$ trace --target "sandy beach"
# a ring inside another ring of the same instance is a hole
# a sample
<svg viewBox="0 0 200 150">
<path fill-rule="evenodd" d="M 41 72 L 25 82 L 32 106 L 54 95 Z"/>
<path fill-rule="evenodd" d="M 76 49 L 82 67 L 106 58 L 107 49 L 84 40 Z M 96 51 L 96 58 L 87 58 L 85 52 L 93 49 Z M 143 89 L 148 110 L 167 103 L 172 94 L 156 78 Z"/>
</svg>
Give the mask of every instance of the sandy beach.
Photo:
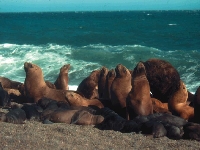
<svg viewBox="0 0 200 150">
<path fill-rule="evenodd" d="M 132 149 L 136 150 L 138 149 L 153 150 L 157 149 L 158 150 L 186 150 L 193 149 L 195 150 L 200 149 L 200 142 L 193 140 L 173 140 L 166 137 L 158 138 L 154 138 L 150 135 L 146 135 L 133 133 L 121 133 L 116 131 L 108 130 L 100 130 L 92 126 L 87 126 L 67 124 L 62 123 L 46 124 L 42 124 L 41 122 L 33 121 L 25 121 L 25 124 L 14 124 L 2 122 L 0 123 L 0 127 L 1 131 L 0 138 L 1 143 L 0 148 L 5 150 L 16 149 L 24 150 L 27 149 L 41 149 L 39 150 L 46 149 L 100 149 Z"/>
</svg>

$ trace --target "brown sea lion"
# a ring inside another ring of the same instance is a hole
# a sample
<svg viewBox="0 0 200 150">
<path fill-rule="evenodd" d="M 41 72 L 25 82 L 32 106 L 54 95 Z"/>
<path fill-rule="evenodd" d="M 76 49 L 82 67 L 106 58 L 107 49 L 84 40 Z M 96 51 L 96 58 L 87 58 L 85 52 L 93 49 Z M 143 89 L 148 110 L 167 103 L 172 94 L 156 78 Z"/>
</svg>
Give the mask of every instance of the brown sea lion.
<svg viewBox="0 0 200 150">
<path fill-rule="evenodd" d="M 90 75 L 83 80 L 79 85 L 77 89 L 77 91 L 83 95 L 85 97 L 89 99 L 97 98 L 99 97 L 98 94 L 98 84 L 100 72 L 100 70 L 96 70 L 92 71 Z"/>
<path fill-rule="evenodd" d="M 153 109 L 153 113 L 171 113 L 168 109 L 168 103 L 163 103 L 157 99 L 153 98 L 151 98 L 152 102 Z"/>
<path fill-rule="evenodd" d="M 23 83 L 15 81 L 9 79 L 5 77 L 0 77 L 0 81 L 2 85 L 3 88 L 16 89 L 18 89 L 18 86 Z"/>
<path fill-rule="evenodd" d="M 55 111 L 54 111 L 50 116 L 49 120 L 55 123 L 65 123 L 69 124 L 86 125 L 95 125 L 101 123 L 104 119 L 105 118 L 100 115 L 94 115 L 89 112 L 85 110 L 69 110 L 63 109 L 59 109 Z"/>
<path fill-rule="evenodd" d="M 180 84 L 178 85 L 180 85 L 179 90 L 175 92 L 169 100 L 168 103 L 168 107 L 169 109 L 172 113 L 173 114 L 181 117 L 186 120 L 192 120 L 194 116 L 194 108 L 190 106 L 187 104 L 188 94 L 187 89 L 185 85 L 182 80 L 180 80 Z"/>
<path fill-rule="evenodd" d="M 45 81 L 46 85 L 50 88 L 56 89 L 56 86 L 54 84 L 49 81 Z"/>
<path fill-rule="evenodd" d="M 193 103 L 194 107 L 194 122 L 199 123 L 200 123 L 200 86 L 199 86 L 196 91 L 195 93 L 194 100 L 194 105 Z"/>
<path fill-rule="evenodd" d="M 126 98 L 131 89 L 131 75 L 129 71 L 126 67 L 121 64 L 118 64 L 115 69 L 116 75 L 116 76 L 112 83 L 110 91 L 111 97 L 111 102 L 113 106 L 114 111 L 120 115 L 121 116 L 125 118 L 126 116 Z"/>
<path fill-rule="evenodd" d="M 70 68 L 70 64 L 67 64 L 65 65 L 60 68 L 60 72 L 55 82 L 54 81 L 54 85 L 55 85 L 57 89 L 68 90 L 69 90 L 68 83 L 69 82 L 68 73 Z"/>
<path fill-rule="evenodd" d="M 26 76 L 24 84 L 25 93 L 28 100 L 28 102 L 36 102 L 43 97 L 45 97 L 53 99 L 57 101 L 65 101 L 65 94 L 69 91 L 64 90 L 60 90 L 49 88 L 46 84 L 44 80 L 42 69 L 38 66 L 34 64 L 26 62 L 24 64 L 24 69 L 26 73 Z"/>
<path fill-rule="evenodd" d="M 93 107 L 102 108 L 104 107 L 102 103 L 97 99 L 89 99 L 85 98 L 79 94 L 74 92 L 67 92 L 66 95 L 66 99 L 69 103 L 71 106 L 85 106 L 90 107 L 88 106 Z"/>
<path fill-rule="evenodd" d="M 154 98 L 158 99 L 162 102 L 166 103 L 169 99 L 171 95 L 172 95 L 179 89 L 180 85 L 180 76 L 177 70 L 168 62 L 164 60 L 153 58 L 154 59 L 150 59 L 145 62 L 144 63 L 146 71 L 146 75 L 150 85 L 150 89 L 152 93 Z"/>
<path fill-rule="evenodd" d="M 129 119 L 131 120 L 137 116 L 145 115 L 145 116 L 153 113 L 153 108 L 150 93 L 150 88 L 148 80 L 147 80 L 145 68 L 144 64 L 141 62 L 139 62 L 135 68 L 132 74 L 132 78 L 131 82 L 132 88 L 128 95 L 126 99 L 127 111 L 127 119 Z"/>
<path fill-rule="evenodd" d="M 103 66 L 100 71 L 100 74 L 98 84 L 98 90 L 99 98 L 107 98 L 105 94 L 106 81 L 106 77 L 108 73 L 108 69 L 107 68 Z"/>
<path fill-rule="evenodd" d="M 115 78 L 116 74 L 115 75 L 115 71 L 116 70 L 112 69 L 108 71 L 106 78 L 105 93 L 105 98 L 111 99 L 110 90 L 112 83 Z"/>
</svg>

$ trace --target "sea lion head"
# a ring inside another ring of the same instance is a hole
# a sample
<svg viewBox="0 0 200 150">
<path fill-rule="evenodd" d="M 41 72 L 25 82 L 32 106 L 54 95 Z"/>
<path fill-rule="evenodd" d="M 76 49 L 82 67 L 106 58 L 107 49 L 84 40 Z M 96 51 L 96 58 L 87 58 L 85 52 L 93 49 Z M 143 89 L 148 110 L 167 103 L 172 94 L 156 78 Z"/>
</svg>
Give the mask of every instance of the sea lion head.
<svg viewBox="0 0 200 150">
<path fill-rule="evenodd" d="M 100 77 L 106 76 L 108 72 L 108 69 L 107 68 L 103 66 L 100 71 Z"/>
<path fill-rule="evenodd" d="M 132 77 L 143 75 L 147 76 L 146 75 L 146 70 L 144 64 L 140 61 L 136 66 L 134 69 L 133 74 L 132 72 Z"/>
<path fill-rule="evenodd" d="M 26 73 L 26 75 L 31 75 L 32 78 L 34 76 L 35 79 L 41 76 L 41 74 L 43 78 L 43 76 L 42 69 L 38 66 L 32 63 L 26 62 L 24 64 L 24 69 Z"/>
<path fill-rule="evenodd" d="M 125 66 L 122 65 L 122 64 L 118 64 L 115 69 L 116 75 L 116 77 L 121 77 L 126 76 L 131 73 L 129 71 Z"/>
<path fill-rule="evenodd" d="M 108 71 L 107 77 L 115 77 L 116 76 L 115 71 L 116 70 L 112 69 Z"/>
<path fill-rule="evenodd" d="M 68 72 L 70 68 L 70 64 L 65 64 L 67 65 L 63 65 L 60 69 L 60 72 L 63 73 L 68 73 Z"/>
</svg>

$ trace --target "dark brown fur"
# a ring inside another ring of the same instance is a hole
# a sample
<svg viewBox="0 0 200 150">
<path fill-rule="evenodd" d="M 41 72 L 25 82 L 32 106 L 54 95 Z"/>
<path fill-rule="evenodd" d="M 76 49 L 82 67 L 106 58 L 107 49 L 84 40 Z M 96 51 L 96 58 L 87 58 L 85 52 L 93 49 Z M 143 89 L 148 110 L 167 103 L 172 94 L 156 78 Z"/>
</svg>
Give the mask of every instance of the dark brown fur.
<svg viewBox="0 0 200 150">
<path fill-rule="evenodd" d="M 150 86 L 150 89 L 154 97 L 162 102 L 168 102 L 169 99 L 171 95 L 172 95 L 179 89 L 180 85 L 180 77 L 178 71 L 168 62 L 164 60 L 153 58 L 154 59 L 150 59 L 145 62 L 144 63 L 146 70 L 147 78 L 149 82 Z"/>
</svg>

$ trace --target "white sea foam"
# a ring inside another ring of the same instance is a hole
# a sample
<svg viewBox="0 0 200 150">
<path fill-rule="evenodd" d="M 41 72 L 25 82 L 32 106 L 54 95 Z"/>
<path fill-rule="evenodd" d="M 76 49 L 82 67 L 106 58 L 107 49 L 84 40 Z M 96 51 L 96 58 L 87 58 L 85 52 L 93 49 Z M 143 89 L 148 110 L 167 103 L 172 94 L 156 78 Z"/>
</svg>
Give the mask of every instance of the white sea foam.
<svg viewBox="0 0 200 150">
<path fill-rule="evenodd" d="M 170 26 L 176 26 L 178 24 L 167 24 Z"/>
<path fill-rule="evenodd" d="M 4 76 L 17 81 L 24 82 L 25 74 L 23 67 L 24 62 L 28 61 L 34 63 L 38 65 L 42 68 L 45 80 L 50 80 L 48 81 L 54 82 L 58 75 L 60 68 L 65 64 L 70 64 L 71 66 L 69 72 L 69 79 L 70 89 L 75 90 L 78 84 L 94 70 L 101 68 L 103 65 L 110 69 L 115 68 L 118 63 L 125 65 L 128 69 L 133 69 L 138 61 L 145 61 L 150 58 L 157 58 L 164 59 L 168 61 L 177 68 L 180 74 L 181 78 L 185 83 L 190 92 L 195 92 L 197 88 L 200 84 L 200 80 L 199 78 L 200 74 L 199 69 L 200 71 L 199 63 L 200 65 L 200 54 L 198 50 L 190 51 L 186 53 L 180 50 L 174 51 L 163 51 L 153 47 L 149 47 L 141 45 L 116 45 L 116 46 L 100 44 L 93 44 L 85 46 L 80 47 L 76 47 L 61 45 L 54 44 L 38 45 L 21 45 L 5 43 L 6 44 L 0 44 L 0 76 Z"/>
</svg>

